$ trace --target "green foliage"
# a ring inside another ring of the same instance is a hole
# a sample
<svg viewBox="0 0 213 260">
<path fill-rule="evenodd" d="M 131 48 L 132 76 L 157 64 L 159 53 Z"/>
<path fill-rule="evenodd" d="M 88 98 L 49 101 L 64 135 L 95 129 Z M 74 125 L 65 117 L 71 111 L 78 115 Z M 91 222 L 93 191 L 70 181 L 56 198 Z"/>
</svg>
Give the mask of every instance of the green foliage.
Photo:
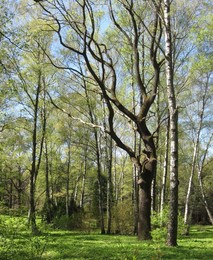
<svg viewBox="0 0 213 260">
<path fill-rule="evenodd" d="M 16 217 L 0 216 L 0 259 L 41 259 L 46 247 L 47 243 L 48 235 L 36 236 L 32 236 L 28 230 L 27 219 L 22 217 Z"/>
<path fill-rule="evenodd" d="M 5 201 L 0 206 L 0 212 L 9 214 L 26 212 L 29 203 L 29 173 L 32 147 L 31 137 L 35 92 L 41 72 L 42 76 L 42 89 L 39 102 L 38 143 L 41 141 L 44 107 L 47 111 L 47 126 L 45 138 L 48 146 L 48 162 L 42 157 L 36 187 L 36 211 L 42 211 L 44 218 L 50 218 L 55 228 L 71 230 L 84 227 L 85 231 L 96 229 L 99 219 L 99 188 L 97 180 L 97 166 L 94 137 L 94 130 L 79 121 L 89 122 L 92 118 L 88 110 L 88 102 L 91 108 L 95 125 L 103 125 L 102 100 L 99 89 L 81 60 L 77 55 L 60 47 L 54 34 L 59 28 L 49 19 L 42 20 L 40 5 L 27 5 L 28 1 L 19 1 L 3 0 L 0 6 L 0 38 L 1 42 L 0 63 L 1 82 L 0 98 L 1 112 L 0 117 L 1 127 L 9 121 L 9 126 L 1 132 L 0 163 L 0 197 Z M 178 41 L 174 43 L 175 50 L 174 57 L 178 65 L 175 69 L 175 84 L 187 101 L 194 102 L 202 94 L 201 83 L 205 85 L 205 74 L 212 70 L 212 40 L 213 18 L 212 14 L 203 9 L 203 4 L 199 5 L 204 12 L 196 18 L 191 15 L 193 9 L 191 1 L 176 1 L 177 9 L 171 12 L 176 26 L 174 36 Z M 102 5 L 105 1 L 98 1 L 94 4 L 90 0 L 94 12 L 95 38 L 100 45 L 100 55 L 107 60 L 108 54 L 112 55 L 117 77 L 116 94 L 120 102 L 130 110 L 138 112 L 139 97 L 138 86 L 132 62 L 135 58 L 133 46 L 109 18 L 106 6 Z M 133 230 L 132 179 L 132 165 L 126 162 L 126 154 L 115 151 L 113 161 L 113 185 L 118 194 L 118 205 L 113 206 L 112 232 L 122 234 L 131 234 Z M 136 25 L 139 34 L 140 72 L 144 77 L 148 95 L 153 83 L 153 72 L 149 46 L 150 36 L 141 23 L 143 19 L 150 32 L 153 28 L 153 9 L 145 0 L 143 4 L 134 0 Z M 64 39 L 72 48 L 82 49 L 81 37 L 77 37 L 76 32 L 83 29 L 80 1 L 64 1 L 68 4 L 64 9 L 59 5 L 56 13 L 67 11 L 62 18 L 67 19 L 62 28 L 62 36 L 66 35 Z M 9 258 L 17 257 L 24 258 L 25 237 L 22 232 L 28 232 L 24 223 L 13 223 L 11 218 L 10 223 L 2 221 L 1 227 L 2 233 L 4 257 Z M 184 206 L 187 181 L 191 161 L 193 137 L 186 131 L 184 123 L 186 117 L 180 108 L 180 128 L 179 145 L 184 151 L 180 156 L 180 184 L 179 195 L 181 207 Z M 135 34 L 132 21 L 129 16 L 124 2 L 115 0 L 113 4 L 115 18 L 132 41 Z M 156 113 L 161 114 L 162 124 L 166 116 L 167 104 L 165 97 L 165 79 L 162 66 L 161 86 L 159 91 L 159 101 L 149 115 L 149 129 L 154 132 L 156 128 Z M 120 137 L 131 146 L 133 142 L 135 130 L 134 125 L 116 110 L 114 128 Z M 155 241 L 165 240 L 167 231 L 168 210 L 165 210 L 162 218 L 159 214 L 152 217 L 153 229 L 152 235 Z M 109 248 L 123 252 L 114 256 L 119 259 L 133 259 L 140 258 L 140 248 L 129 249 L 125 239 L 117 237 L 114 242 L 117 246 Z M 29 244 L 26 256 L 29 260 L 35 255 L 42 256 L 45 246 L 45 240 L 41 237 L 27 237 Z M 65 197 L 66 191 L 67 165 L 70 159 L 69 180 L 69 191 L 71 195 L 76 191 L 75 205 L 72 214 L 66 215 Z M 212 164 L 205 169 L 203 176 L 204 186 L 208 202 L 212 202 Z M 52 203 L 50 213 L 45 202 L 45 166 L 49 166 L 49 179 L 50 191 L 53 201 L 58 201 L 56 208 Z M 84 213 L 75 209 L 80 200 L 83 181 L 83 162 L 86 153 L 84 208 L 91 217 L 87 220 Z M 165 137 L 165 129 L 161 126 L 159 135 L 161 136 L 158 153 L 158 171 L 162 171 Z M 103 195 L 104 213 L 106 213 L 107 191 L 107 179 L 103 170 L 100 182 Z M 204 216 L 200 193 L 195 193 L 196 209 L 194 209 L 195 214 Z M 44 88 L 48 91 L 56 105 L 79 120 L 74 120 L 54 107 L 45 95 Z M 101 157 L 101 167 L 106 169 L 104 152 L 105 140 L 100 136 L 99 141 Z M 179 41 L 182 37 L 182 29 L 188 27 L 188 17 L 195 26 L 192 31 L 192 38 L 187 37 L 188 29 L 184 33 L 183 41 Z M 189 75 L 184 73 L 184 65 L 193 74 L 192 83 L 188 80 L 189 88 L 181 79 L 187 80 Z M 73 67 L 69 70 L 58 70 L 52 67 L 50 60 L 44 54 L 44 50 L 58 67 Z M 89 55 L 94 71 L 101 75 L 101 66 Z M 83 244 L 82 250 L 71 257 L 86 257 L 87 253 L 91 254 Z M 160 248 L 155 247 L 154 259 L 165 257 Z M 105 68 L 106 82 L 110 87 L 111 81 L 110 69 Z M 98 254 L 103 251 L 103 257 L 108 256 L 101 244 L 93 250 Z M 59 258 L 70 258 L 70 252 L 68 247 L 64 255 L 62 250 Z M 52 11 L 59 1 L 46 1 L 44 5 L 52 3 Z M 157 190 L 161 185 L 161 174 L 157 174 Z M 190 115 L 194 110 L 193 108 L 185 104 L 179 107 L 187 107 Z M 182 233 L 182 218 L 179 216 L 179 233 Z M 86 20 L 89 35 L 91 26 L 88 16 Z M 102 240 L 98 236 L 93 241 L 100 239 L 103 244 L 107 241 L 107 237 Z M 195 45 L 195 49 L 191 54 L 188 48 Z M 81 77 L 77 72 L 80 64 L 82 71 Z M 74 22 L 69 29 L 68 23 L 73 18 Z M 21 194 L 20 203 L 18 202 L 19 190 Z M 61 238 L 70 238 L 61 233 Z M 15 238 L 20 235 L 20 240 L 20 244 Z M 83 73 L 87 76 L 83 82 Z M 192 127 L 196 126 L 194 118 Z M 197 85 L 200 92 L 195 91 Z M 70 141 L 71 149 L 67 149 Z M 80 236 L 80 240 L 88 242 Z M 18 245 L 22 251 L 18 253 Z M 79 30 L 74 30 L 76 24 Z M 209 126 L 211 121 L 209 116 Z M 16 20 L 12 21 L 13 16 Z"/>
<path fill-rule="evenodd" d="M 9 218 L 5 216 L 1 216 L 0 221 L 1 234 L 0 235 L 0 259 L 4 260 L 37 259 L 57 259 L 92 259 L 118 259 L 122 260 L 159 259 L 204 259 L 208 260 L 213 258 L 213 249 L 212 238 L 213 230 L 212 226 L 194 226 L 191 230 L 190 236 L 184 237 L 178 240 L 178 247 L 171 248 L 166 246 L 161 240 L 150 242 L 139 242 L 135 236 L 109 235 L 100 235 L 96 233 L 90 234 L 84 233 L 78 233 L 69 231 L 55 230 L 48 230 L 46 235 L 32 236 L 30 234 L 27 230 L 26 219 L 22 218 Z M 18 229 L 21 223 L 23 223 L 22 228 Z M 4 231 L 1 230 L 4 225 L 5 227 Z"/>
<path fill-rule="evenodd" d="M 113 216 L 112 225 L 112 232 L 118 234 L 126 234 L 124 235 L 130 234 L 128 235 L 133 234 L 134 228 L 133 222 L 134 220 L 133 210 L 133 206 L 130 200 L 124 200 L 114 207 L 112 212 Z"/>
<path fill-rule="evenodd" d="M 80 212 L 75 212 L 70 216 L 64 215 L 58 216 L 60 217 L 55 217 L 53 220 L 53 227 L 57 229 L 67 230 L 71 230 L 82 229 L 84 228 L 83 217 L 83 212 L 79 211 Z"/>
<path fill-rule="evenodd" d="M 97 179 L 96 179 L 94 183 L 92 183 L 92 192 L 93 190 L 92 199 L 92 210 L 94 217 L 96 217 L 98 220 L 100 215 L 99 206 L 99 183 Z M 103 206 L 104 210 L 106 209 L 107 195 L 107 180 L 106 176 L 102 175 L 100 177 L 100 183 L 102 194 Z"/>
<path fill-rule="evenodd" d="M 152 230 L 151 234 L 154 241 L 166 241 L 167 235 L 167 227 L 169 220 L 169 208 L 167 207 L 165 207 L 162 213 L 158 213 L 154 212 L 151 219 L 152 225 Z M 178 218 L 178 237 L 181 238 L 184 233 L 185 235 L 185 230 L 186 228 L 184 224 L 184 220 L 183 217 L 179 211 Z"/>
</svg>

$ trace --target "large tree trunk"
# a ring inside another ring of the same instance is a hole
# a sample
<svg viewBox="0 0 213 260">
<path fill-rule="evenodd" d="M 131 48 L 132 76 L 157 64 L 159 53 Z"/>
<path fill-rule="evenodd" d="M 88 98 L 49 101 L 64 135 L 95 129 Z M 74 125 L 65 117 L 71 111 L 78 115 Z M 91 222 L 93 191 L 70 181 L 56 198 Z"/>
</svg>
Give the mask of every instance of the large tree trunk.
<svg viewBox="0 0 213 260">
<path fill-rule="evenodd" d="M 171 0 L 164 0 L 164 14 L 165 36 L 165 43 L 166 73 L 167 91 L 169 111 L 170 123 L 170 207 L 168 229 L 168 237 L 167 242 L 169 246 L 177 246 L 177 239 L 178 217 L 178 111 L 176 106 L 176 102 L 174 86 L 173 79 L 173 65 L 172 52 L 173 54 L 172 45 L 171 29 L 170 20 L 170 10 Z"/>
<path fill-rule="evenodd" d="M 153 175 L 156 168 L 157 162 L 155 158 L 144 159 L 143 166 L 139 167 L 140 175 L 139 173 L 140 178 L 138 182 L 139 186 L 139 210 L 138 229 L 138 239 L 141 240 L 147 240 L 151 239 L 151 186 L 153 178 Z"/>
<path fill-rule="evenodd" d="M 156 148 L 153 136 L 149 131 L 144 120 L 138 123 L 138 128 L 141 133 L 141 137 L 145 145 L 145 149 L 142 152 L 144 153 L 145 157 L 142 163 L 140 162 L 138 158 L 133 159 L 133 163 L 136 165 L 139 175 L 138 173 L 139 178 L 138 182 L 139 188 L 139 205 L 138 228 L 138 240 L 147 240 L 151 239 L 151 187 L 154 175 L 156 172 L 157 163 L 156 154 Z"/>
</svg>

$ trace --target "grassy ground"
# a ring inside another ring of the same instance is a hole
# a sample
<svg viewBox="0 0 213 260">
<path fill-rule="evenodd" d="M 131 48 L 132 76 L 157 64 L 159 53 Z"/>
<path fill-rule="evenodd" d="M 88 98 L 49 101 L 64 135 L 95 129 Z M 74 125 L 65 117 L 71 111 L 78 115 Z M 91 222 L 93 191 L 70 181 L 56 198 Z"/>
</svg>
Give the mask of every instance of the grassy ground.
<svg viewBox="0 0 213 260">
<path fill-rule="evenodd" d="M 197 226 L 192 228 L 189 236 L 181 237 L 178 241 L 178 247 L 172 248 L 166 246 L 163 240 L 148 242 L 138 242 L 135 236 L 100 235 L 96 233 L 88 234 L 90 233 L 62 231 L 53 231 L 44 232 L 42 235 L 33 237 L 26 228 L 22 220 L 18 221 L 11 221 L 3 225 L 0 221 L 0 260 L 9 259 L 13 260 L 36 259 L 93 259 L 119 259 L 123 260 L 128 259 L 134 260 L 139 259 L 185 259 L 189 260 L 200 259 L 213 259 L 213 227 L 209 226 Z"/>
</svg>

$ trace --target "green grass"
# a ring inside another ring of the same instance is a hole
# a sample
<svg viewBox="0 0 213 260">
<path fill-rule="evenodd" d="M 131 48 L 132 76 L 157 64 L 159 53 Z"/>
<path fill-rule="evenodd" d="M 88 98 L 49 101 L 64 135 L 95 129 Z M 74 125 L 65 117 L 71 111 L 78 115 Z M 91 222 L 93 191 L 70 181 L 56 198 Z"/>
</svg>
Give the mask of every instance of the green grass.
<svg viewBox="0 0 213 260">
<path fill-rule="evenodd" d="M 140 259 L 185 259 L 189 260 L 200 259 L 213 259 L 213 226 L 196 226 L 191 229 L 190 235 L 181 237 L 178 241 L 178 246 L 174 248 L 169 247 L 165 245 L 165 241 L 139 242 L 136 237 L 132 236 L 104 235 L 100 235 L 97 233 L 75 232 L 55 230 L 44 231 L 42 235 L 33 237 L 27 229 L 23 219 L 20 219 L 15 221 L 12 219 L 0 223 L 0 259 L 22 260 L 27 259 L 93 259 L 123 259 L 121 260 L 129 259 L 133 260 Z"/>
</svg>

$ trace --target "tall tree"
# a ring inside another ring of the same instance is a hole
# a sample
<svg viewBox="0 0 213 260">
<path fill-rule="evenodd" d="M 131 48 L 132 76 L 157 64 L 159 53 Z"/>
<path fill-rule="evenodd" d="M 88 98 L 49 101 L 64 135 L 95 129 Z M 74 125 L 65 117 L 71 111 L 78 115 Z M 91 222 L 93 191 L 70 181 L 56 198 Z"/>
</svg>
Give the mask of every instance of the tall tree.
<svg viewBox="0 0 213 260">
<path fill-rule="evenodd" d="M 46 65 L 45 67 L 46 57 L 43 51 L 48 49 L 51 43 L 51 35 L 39 31 L 41 27 L 45 31 L 45 25 L 36 20 L 27 23 L 23 29 L 22 34 L 28 42 L 25 51 L 19 59 L 14 59 L 14 63 L 19 82 L 16 86 L 17 92 L 17 100 L 21 107 L 23 116 L 27 118 L 31 124 L 30 132 L 31 134 L 31 156 L 30 179 L 29 210 L 29 221 L 33 232 L 35 235 L 38 231 L 36 223 L 36 203 L 35 199 L 37 178 L 41 164 L 44 147 L 47 121 L 46 95 L 47 87 L 47 78 L 48 70 Z"/>
<path fill-rule="evenodd" d="M 171 246 L 177 246 L 177 239 L 178 217 L 178 183 L 179 185 L 178 178 L 178 109 L 176 105 L 176 97 L 174 85 L 174 74 L 173 51 L 173 44 L 171 22 L 171 0 L 164 0 L 164 16 L 165 38 L 165 47 L 166 69 L 166 75 L 167 91 L 168 101 L 170 129 L 170 208 L 168 228 L 168 238 L 167 243 Z"/>
<path fill-rule="evenodd" d="M 193 139 L 193 154 L 191 170 L 185 204 L 184 221 L 185 225 L 190 225 L 190 210 L 192 211 L 190 204 L 190 198 L 193 191 L 194 182 L 193 181 L 196 170 L 196 166 L 198 162 L 198 156 L 199 152 L 202 148 L 200 147 L 204 146 L 205 138 L 202 140 L 203 145 L 201 145 L 201 139 L 204 134 L 203 134 L 209 127 L 209 121 L 211 121 L 209 114 L 208 108 L 211 101 L 212 72 L 212 62 L 210 58 L 209 60 L 209 55 L 212 51 L 211 43 L 212 41 L 211 33 L 210 32 L 212 28 L 212 13 L 211 15 L 208 10 L 205 13 L 205 22 L 203 17 L 204 13 L 202 11 L 199 16 L 196 27 L 192 28 L 191 33 L 194 40 L 193 42 L 194 46 L 194 52 L 195 54 L 191 62 L 190 79 L 191 90 L 189 94 L 191 97 L 190 102 L 186 108 L 186 112 L 189 119 L 189 123 L 188 124 L 191 129 L 191 135 Z M 205 29 L 200 27 L 200 23 L 205 23 Z M 203 167 L 198 167 L 198 173 L 202 168 Z M 207 153 L 206 148 L 204 154 Z M 210 7 L 208 3 L 207 2 L 207 6 Z M 199 178 L 199 172 L 198 174 L 198 180 Z M 202 190 L 202 184 L 201 186 L 201 192 Z"/>
<path fill-rule="evenodd" d="M 159 58 L 159 49 L 162 33 L 161 21 L 158 15 L 160 4 L 156 5 L 154 13 L 150 10 L 151 17 L 145 16 L 144 10 L 149 7 L 146 3 L 142 6 L 132 1 L 127 2 L 123 1 L 109 1 L 109 12 L 116 31 L 129 49 L 133 56 L 134 79 L 138 87 L 136 95 L 138 100 L 138 106 L 135 113 L 131 111 L 119 95 L 119 70 L 117 63 L 122 64 L 122 61 L 116 53 L 121 54 L 115 49 L 111 43 L 98 36 L 98 27 L 96 17 L 97 6 L 90 1 L 86 0 L 81 2 L 75 2 L 67 3 L 60 1 L 50 3 L 45 1 L 38 3 L 48 18 L 52 20 L 55 25 L 52 29 L 58 36 L 59 41 L 62 47 L 70 51 L 72 57 L 79 57 L 81 61 L 86 64 L 91 82 L 98 87 L 101 94 L 106 103 L 109 128 L 106 131 L 120 148 L 127 152 L 133 163 L 137 169 L 139 178 L 139 204 L 138 235 L 139 239 L 151 239 L 150 231 L 151 227 L 150 223 L 151 205 L 151 185 L 156 167 L 156 150 L 153 136 L 147 125 L 148 114 L 151 106 L 155 99 L 160 78 L 160 69 L 162 62 Z M 143 156 L 141 156 L 142 151 L 137 152 L 131 147 L 126 142 L 115 128 L 114 124 L 115 118 L 119 115 L 115 111 L 119 111 L 125 116 L 127 126 L 130 119 L 135 125 L 140 137 L 143 141 L 144 145 Z M 140 71 L 142 57 L 140 56 L 141 42 L 141 36 L 145 33 L 149 40 L 149 47 L 146 47 L 146 58 L 149 65 L 149 71 L 145 79 L 142 78 Z M 85 73 L 82 73 L 72 64 L 60 66 L 68 69 L 74 73 L 78 73 L 82 77 L 86 77 Z M 128 17 L 129 25 L 122 22 L 124 15 Z M 122 8 L 123 13 L 121 19 L 119 18 L 120 8 Z M 150 26 L 151 19 L 153 26 Z M 146 30 L 141 30 L 142 26 Z M 73 32 L 71 37 L 70 30 Z"/>
</svg>

